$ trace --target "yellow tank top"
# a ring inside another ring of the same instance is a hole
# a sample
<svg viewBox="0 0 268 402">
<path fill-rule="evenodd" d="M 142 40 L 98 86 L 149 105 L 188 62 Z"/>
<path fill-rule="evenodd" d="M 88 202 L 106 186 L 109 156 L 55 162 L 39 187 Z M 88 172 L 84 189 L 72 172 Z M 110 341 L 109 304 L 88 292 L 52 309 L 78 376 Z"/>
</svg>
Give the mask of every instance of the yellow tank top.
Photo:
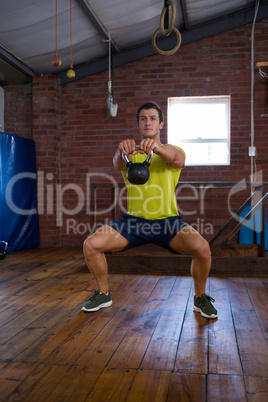
<svg viewBox="0 0 268 402">
<path fill-rule="evenodd" d="M 149 180 L 143 185 L 132 185 L 128 180 L 126 176 L 127 170 L 121 171 L 127 188 L 127 202 L 128 214 L 148 219 L 164 219 L 171 216 L 175 216 L 179 215 L 177 208 L 177 202 L 175 194 L 175 189 L 179 179 L 182 168 L 176 168 L 161 159 L 158 155 L 154 154 L 149 168 L 150 172 Z M 142 163 L 148 156 L 144 154 L 131 155 L 133 163 L 138 162 Z M 184 152 L 181 148 L 175 147 L 181 150 Z"/>
</svg>

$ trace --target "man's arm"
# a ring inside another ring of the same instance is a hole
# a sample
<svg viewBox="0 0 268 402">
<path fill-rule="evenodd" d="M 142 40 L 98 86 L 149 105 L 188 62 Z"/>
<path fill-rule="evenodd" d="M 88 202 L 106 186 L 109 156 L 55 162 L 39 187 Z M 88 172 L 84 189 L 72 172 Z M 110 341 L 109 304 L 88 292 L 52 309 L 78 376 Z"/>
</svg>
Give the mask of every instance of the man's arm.
<svg viewBox="0 0 268 402">
<path fill-rule="evenodd" d="M 125 170 L 127 169 L 126 164 L 122 157 L 122 153 L 127 154 L 130 161 L 131 159 L 131 154 L 137 154 L 136 145 L 134 140 L 133 139 L 129 140 L 130 139 L 120 142 L 117 150 L 113 158 L 113 162 L 115 169 L 120 171 Z"/>
<path fill-rule="evenodd" d="M 183 168 L 185 165 L 185 155 L 182 151 L 171 145 L 167 144 L 160 147 L 159 148 L 155 153 L 161 157 L 161 159 L 162 159 L 173 166 L 177 168 Z"/>
<path fill-rule="evenodd" d="M 185 154 L 180 150 L 173 146 L 168 144 L 166 145 L 161 145 L 159 144 L 155 141 L 151 139 L 143 139 L 140 144 L 140 148 L 148 155 L 153 151 L 154 153 L 158 155 L 166 162 L 177 168 L 183 168 L 185 165 Z"/>
</svg>

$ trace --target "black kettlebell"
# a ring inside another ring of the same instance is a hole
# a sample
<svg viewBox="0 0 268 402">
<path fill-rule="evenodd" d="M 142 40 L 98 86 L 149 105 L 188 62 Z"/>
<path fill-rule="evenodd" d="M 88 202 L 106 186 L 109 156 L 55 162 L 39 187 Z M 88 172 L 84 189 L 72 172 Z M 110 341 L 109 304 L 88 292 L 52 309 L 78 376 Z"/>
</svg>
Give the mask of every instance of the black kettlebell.
<svg viewBox="0 0 268 402">
<path fill-rule="evenodd" d="M 127 174 L 127 178 L 131 184 L 140 185 L 144 184 L 148 181 L 150 173 L 149 172 L 149 168 L 151 160 L 153 156 L 153 150 L 150 155 L 147 156 L 146 160 L 142 163 L 133 163 L 129 160 L 128 156 L 123 153 L 122 152 L 122 157 L 125 162 L 128 169 Z M 139 146 L 136 146 L 137 149 L 139 149 Z"/>
<path fill-rule="evenodd" d="M 4 241 L 0 241 L 0 243 L 4 244 L 4 249 L 1 249 L 0 252 L 0 260 L 3 260 L 6 256 L 6 252 L 8 245 L 8 243 Z"/>
</svg>

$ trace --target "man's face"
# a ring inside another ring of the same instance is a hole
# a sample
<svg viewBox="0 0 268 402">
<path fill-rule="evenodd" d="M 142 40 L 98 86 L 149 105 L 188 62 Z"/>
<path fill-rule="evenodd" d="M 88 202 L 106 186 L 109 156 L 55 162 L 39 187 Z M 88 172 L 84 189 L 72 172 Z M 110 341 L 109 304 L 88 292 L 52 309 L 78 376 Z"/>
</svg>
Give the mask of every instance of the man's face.
<svg viewBox="0 0 268 402">
<path fill-rule="evenodd" d="M 141 134 L 144 138 L 152 138 L 159 134 L 159 133 L 162 128 L 164 123 L 160 123 L 159 121 L 159 117 L 158 112 L 156 109 L 152 108 L 152 109 L 145 110 L 147 109 L 142 109 L 139 114 L 139 122 L 138 124 L 139 130 Z"/>
</svg>

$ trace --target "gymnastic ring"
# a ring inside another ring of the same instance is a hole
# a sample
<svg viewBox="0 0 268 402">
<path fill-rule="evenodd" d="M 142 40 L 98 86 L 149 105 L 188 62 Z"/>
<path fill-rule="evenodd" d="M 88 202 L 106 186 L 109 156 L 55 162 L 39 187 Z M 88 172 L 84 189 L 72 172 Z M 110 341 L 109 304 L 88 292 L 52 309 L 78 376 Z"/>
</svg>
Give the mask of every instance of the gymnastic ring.
<svg viewBox="0 0 268 402">
<path fill-rule="evenodd" d="M 175 5 L 172 0 L 168 0 L 167 4 L 171 5 L 172 10 L 172 14 L 170 23 L 167 30 L 164 29 L 164 20 L 166 12 L 168 7 L 163 7 L 160 18 L 160 29 L 163 36 L 167 36 L 171 33 L 174 26 L 176 14 L 176 10 Z"/>
<path fill-rule="evenodd" d="M 167 56 L 172 55 L 178 50 L 181 44 L 181 35 L 177 28 L 173 27 L 172 30 L 176 33 L 178 40 L 176 45 L 173 49 L 166 51 L 159 49 L 156 44 L 156 38 L 158 33 L 161 32 L 161 29 L 159 28 L 155 31 L 152 37 L 152 44 L 154 48 L 159 54 Z"/>
</svg>

